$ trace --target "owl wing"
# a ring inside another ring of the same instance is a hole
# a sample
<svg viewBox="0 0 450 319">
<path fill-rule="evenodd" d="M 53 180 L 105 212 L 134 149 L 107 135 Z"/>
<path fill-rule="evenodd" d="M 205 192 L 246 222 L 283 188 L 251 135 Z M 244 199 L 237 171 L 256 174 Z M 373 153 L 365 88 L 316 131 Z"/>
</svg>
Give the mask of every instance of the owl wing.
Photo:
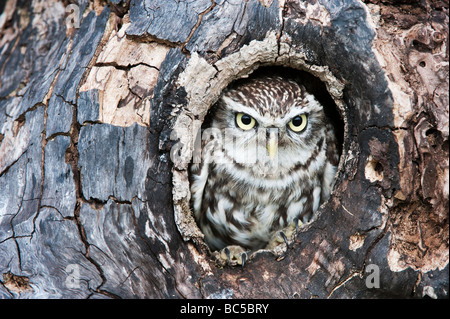
<svg viewBox="0 0 450 319">
<path fill-rule="evenodd" d="M 202 205 L 204 197 L 205 188 L 209 177 L 210 167 L 212 163 L 212 145 L 210 140 L 205 139 L 201 139 L 201 142 L 196 144 L 194 147 L 193 162 L 190 167 L 191 200 L 194 211 L 195 216 L 197 220 L 201 219 Z"/>
</svg>

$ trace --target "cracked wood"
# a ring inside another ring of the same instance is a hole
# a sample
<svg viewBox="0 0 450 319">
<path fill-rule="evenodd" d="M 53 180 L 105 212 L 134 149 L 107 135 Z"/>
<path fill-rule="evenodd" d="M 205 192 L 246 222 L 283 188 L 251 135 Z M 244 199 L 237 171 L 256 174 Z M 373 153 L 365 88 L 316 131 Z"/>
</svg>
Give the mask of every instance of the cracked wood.
<svg viewBox="0 0 450 319">
<path fill-rule="evenodd" d="M 428 0 L 411 4 L 396 1 L 342 0 L 339 7 L 329 0 L 308 1 L 288 0 L 261 1 L 213 0 L 190 1 L 160 0 L 132 1 L 80 2 L 80 28 L 68 26 L 65 2 L 53 1 L 24 5 L 14 0 L 8 0 L 0 20 L 0 227 L 0 298 L 222 298 L 301 298 L 448 297 L 448 179 L 448 1 Z M 172 131 L 176 122 L 190 128 L 190 120 L 201 120 L 225 86 L 238 77 L 247 75 L 262 65 L 286 66 L 310 73 L 324 82 L 345 124 L 342 159 L 335 189 L 316 221 L 302 230 L 283 258 L 276 259 L 269 251 L 257 253 L 244 269 L 217 268 L 190 223 L 184 167 L 171 163 Z M 380 267 L 380 289 L 368 289 L 365 284 L 366 269 L 371 263 Z"/>
</svg>

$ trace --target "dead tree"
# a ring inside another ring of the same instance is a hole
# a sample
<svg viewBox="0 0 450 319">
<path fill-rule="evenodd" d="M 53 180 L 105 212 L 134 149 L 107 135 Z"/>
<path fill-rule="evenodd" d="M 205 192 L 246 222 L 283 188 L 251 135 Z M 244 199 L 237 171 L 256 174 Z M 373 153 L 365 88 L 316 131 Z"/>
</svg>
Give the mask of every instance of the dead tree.
<svg viewBox="0 0 450 319">
<path fill-rule="evenodd" d="M 41 1 L 9 0 L 2 4 L 0 20 L 0 273 L 0 295 L 4 298 L 304 298 L 448 297 L 448 261 L 449 245 L 448 56 L 448 1 L 303 0 L 93 1 Z M 269 65 L 308 73 L 322 82 L 343 122 L 342 154 L 333 195 L 321 208 L 316 220 L 301 230 L 280 258 L 267 251 L 258 251 L 244 267 L 218 267 L 212 259 L 189 210 L 189 189 L 187 166 L 192 155 L 192 135 L 222 91 L 231 82 Z"/>
</svg>

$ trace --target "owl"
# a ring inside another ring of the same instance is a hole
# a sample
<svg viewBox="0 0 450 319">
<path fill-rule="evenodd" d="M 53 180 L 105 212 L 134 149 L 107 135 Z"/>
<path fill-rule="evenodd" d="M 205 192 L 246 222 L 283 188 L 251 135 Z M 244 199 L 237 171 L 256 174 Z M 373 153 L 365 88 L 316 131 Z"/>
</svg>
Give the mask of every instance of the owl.
<svg viewBox="0 0 450 319">
<path fill-rule="evenodd" d="M 275 234 L 294 222 L 300 221 L 304 223 L 310 221 L 320 204 L 328 198 L 332 189 L 339 156 L 333 127 L 325 114 L 323 105 L 296 80 L 274 75 L 270 76 L 260 75 L 240 80 L 226 89 L 211 110 L 210 120 L 205 121 L 201 134 L 201 149 L 197 150 L 199 159 L 190 166 L 192 208 L 197 222 L 205 237 L 205 241 L 212 251 L 225 249 L 229 246 L 236 245 L 252 251 L 264 248 Z"/>
</svg>

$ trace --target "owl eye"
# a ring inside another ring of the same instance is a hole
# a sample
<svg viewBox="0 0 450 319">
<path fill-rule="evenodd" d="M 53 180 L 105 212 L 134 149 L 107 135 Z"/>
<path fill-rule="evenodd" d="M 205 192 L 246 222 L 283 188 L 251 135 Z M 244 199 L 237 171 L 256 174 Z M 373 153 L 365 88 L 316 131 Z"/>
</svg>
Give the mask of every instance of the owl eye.
<svg viewBox="0 0 450 319">
<path fill-rule="evenodd" d="M 290 129 L 295 132 L 300 132 L 304 130 L 307 124 L 307 118 L 306 114 L 302 114 L 294 117 L 288 124 Z"/>
<path fill-rule="evenodd" d="M 243 113 L 237 113 L 236 116 L 236 123 L 240 129 L 241 128 L 243 130 L 249 130 L 255 127 L 256 123 L 255 119 L 248 115 Z"/>
</svg>

